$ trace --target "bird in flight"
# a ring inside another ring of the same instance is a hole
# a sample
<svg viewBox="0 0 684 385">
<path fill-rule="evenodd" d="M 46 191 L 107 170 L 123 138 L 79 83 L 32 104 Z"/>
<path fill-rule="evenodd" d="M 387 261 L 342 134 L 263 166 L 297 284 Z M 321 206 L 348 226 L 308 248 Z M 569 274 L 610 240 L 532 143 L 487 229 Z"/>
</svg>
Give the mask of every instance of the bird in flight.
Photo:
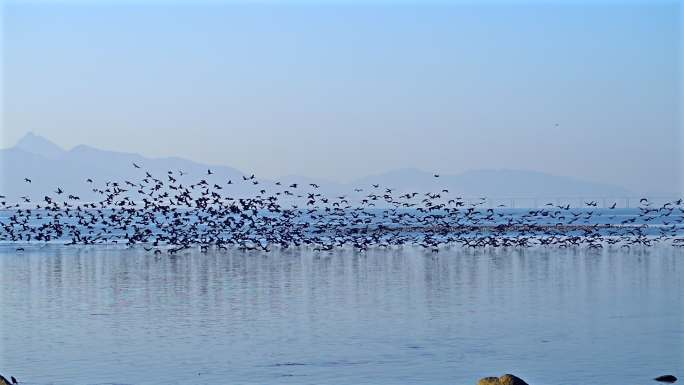
<svg viewBox="0 0 684 385">
<path fill-rule="evenodd" d="M 134 162 L 132 163 L 134 167 L 135 168 L 139 169 L 141 167 Z"/>
<path fill-rule="evenodd" d="M 186 186 L 178 182 L 173 171 L 167 171 L 168 182 L 156 179 L 146 170 L 145 176 L 136 183 L 126 180 L 125 184 L 137 189 L 137 193 L 130 192 L 116 181 L 107 181 L 103 187 L 91 189 L 102 196 L 100 202 L 79 203 L 80 198 L 57 187 L 56 194 L 68 196 L 62 203 L 47 195 L 34 205 L 35 210 L 27 208 L 30 198 L 23 195 L 23 201 L 7 207 L 5 196 L 0 195 L 2 210 L 17 208 L 0 220 L 0 241 L 22 242 L 16 245 L 18 251 L 23 251 L 23 242 L 66 240 L 70 244 L 100 244 L 124 242 L 128 245 L 141 244 L 156 255 L 166 250 L 171 254 L 197 246 L 204 252 L 213 247 L 223 250 L 233 245 L 240 249 L 269 251 L 269 245 L 291 246 L 310 245 L 321 252 L 351 244 L 355 249 L 366 250 L 370 247 L 415 244 L 436 252 L 444 245 L 459 244 L 465 247 L 499 247 L 544 245 L 601 247 L 616 244 L 628 247 L 635 244 L 649 245 L 669 240 L 677 247 L 684 247 L 680 224 L 684 222 L 684 200 L 678 198 L 656 209 L 643 197 L 639 213 L 629 214 L 618 223 L 601 221 L 601 210 L 617 208 L 607 202 L 596 210 L 584 210 L 585 206 L 598 207 L 597 201 L 578 200 L 578 211 L 570 210 L 570 204 L 548 203 L 542 207 L 514 214 L 492 207 L 493 202 L 484 197 L 468 199 L 451 195 L 445 185 L 414 202 L 419 192 L 409 193 L 377 184 L 355 204 L 357 194 L 327 196 L 310 190 L 301 196 L 295 189 L 310 187 L 318 189 L 317 183 L 282 183 L 283 187 L 270 192 L 254 175 L 241 175 L 245 183 L 264 186 L 257 195 L 236 197 L 219 193 L 230 189 L 204 179 Z M 659 218 L 665 219 L 662 226 L 648 228 L 646 223 Z M 299 208 L 300 197 L 305 199 L 306 209 Z M 365 189 L 353 188 L 356 193 Z M 207 175 L 215 174 L 208 168 Z M 279 201 L 286 195 L 287 202 Z M 383 202 L 388 208 L 379 207 Z"/>
</svg>

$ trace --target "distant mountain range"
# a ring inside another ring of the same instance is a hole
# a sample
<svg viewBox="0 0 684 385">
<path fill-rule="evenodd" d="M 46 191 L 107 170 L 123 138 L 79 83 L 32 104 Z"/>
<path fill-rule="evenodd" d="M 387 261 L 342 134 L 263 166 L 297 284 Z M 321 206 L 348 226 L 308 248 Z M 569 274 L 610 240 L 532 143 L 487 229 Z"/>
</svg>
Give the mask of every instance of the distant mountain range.
<svg viewBox="0 0 684 385">
<path fill-rule="evenodd" d="M 12 201 L 23 195 L 38 199 L 60 187 L 87 200 L 95 197 L 90 184 L 84 181 L 91 177 L 97 186 L 102 186 L 107 180 L 123 180 L 139 181 L 148 172 L 155 176 L 165 178 L 167 171 L 172 170 L 176 175 L 180 169 L 188 175 L 178 176 L 181 182 L 193 183 L 204 177 L 211 183 L 225 185 L 229 179 L 233 182 L 230 192 L 237 194 L 249 194 L 273 185 L 274 181 L 259 179 L 260 185 L 256 186 L 242 180 L 249 174 L 227 166 L 208 165 L 177 157 L 151 158 L 137 154 L 103 150 L 83 145 L 67 150 L 40 136 L 28 132 L 14 147 L 0 150 L 0 193 Z M 613 197 L 631 195 L 630 191 L 618 186 L 584 181 L 579 179 L 531 171 L 513 170 L 477 170 L 455 175 L 441 175 L 437 178 L 431 173 L 415 169 L 399 169 L 380 174 L 363 177 L 346 184 L 327 181 L 316 178 L 289 176 L 278 179 L 283 184 L 299 183 L 304 186 L 313 183 L 320 185 L 322 193 L 354 195 L 354 188 L 365 188 L 365 195 L 373 183 L 400 192 L 432 192 L 448 189 L 451 194 L 467 197 L 508 197 L 512 198 L 553 197 Z M 25 183 L 23 178 L 30 178 L 32 183 Z M 140 165 L 141 169 L 133 168 L 132 163 Z M 214 175 L 207 175 L 207 169 L 211 169 Z"/>
</svg>

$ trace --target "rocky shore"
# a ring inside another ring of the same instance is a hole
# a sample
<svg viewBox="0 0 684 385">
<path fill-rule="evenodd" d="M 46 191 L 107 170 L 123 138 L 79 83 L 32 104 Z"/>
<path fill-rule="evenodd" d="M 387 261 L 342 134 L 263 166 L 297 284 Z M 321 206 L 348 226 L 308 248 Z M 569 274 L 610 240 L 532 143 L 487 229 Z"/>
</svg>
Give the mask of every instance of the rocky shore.
<svg viewBox="0 0 684 385">
<path fill-rule="evenodd" d="M 505 374 L 500 377 L 485 377 L 479 380 L 477 385 L 528 385 L 525 381 L 518 377 L 514 375 L 510 374 Z M 675 383 L 678 379 L 673 375 L 663 375 L 652 379 L 655 381 L 666 383 Z"/>
<path fill-rule="evenodd" d="M 510 374 L 505 374 L 499 377 L 486 377 L 482 378 L 478 381 L 477 385 L 528 385 L 525 381 L 518 377 L 514 375 Z M 667 383 L 673 383 L 677 381 L 677 377 L 670 375 L 665 375 L 654 378 L 655 381 Z M 16 380 L 12 377 L 13 382 L 12 383 L 0 374 L 0 385 L 10 385 L 17 384 Z"/>
</svg>

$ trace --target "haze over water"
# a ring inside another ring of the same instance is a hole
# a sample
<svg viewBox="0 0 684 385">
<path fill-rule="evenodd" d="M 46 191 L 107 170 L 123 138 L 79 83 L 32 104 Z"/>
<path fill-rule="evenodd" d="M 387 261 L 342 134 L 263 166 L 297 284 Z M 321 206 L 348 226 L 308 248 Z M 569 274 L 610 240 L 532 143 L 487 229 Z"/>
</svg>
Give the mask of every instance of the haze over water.
<svg viewBox="0 0 684 385">
<path fill-rule="evenodd" d="M 18 255 L 10 245 L 0 256 L 0 337 L 0 366 L 27 384 L 287 384 L 472 384 L 480 377 L 512 372 L 535 384 L 644 384 L 657 375 L 684 371 L 684 285 L 681 249 L 669 247 L 610 251 L 561 250 L 556 248 L 481 250 L 448 249 L 435 254 L 415 248 L 320 253 L 299 249 L 263 253 L 234 251 L 203 254 L 193 252 L 156 258 L 142 250 L 106 247 L 70 248 L 56 245 L 30 248 Z"/>
<path fill-rule="evenodd" d="M 684 376 L 684 149 L 682 3 L 670 0 L 514 1 L 431 0 L 219 0 L 45 1 L 0 1 L 0 363 L 0 374 L 28 385 L 314 384 L 319 385 L 475 385 L 479 378 L 513 373 L 532 385 L 649 385 L 659 375 Z"/>
</svg>

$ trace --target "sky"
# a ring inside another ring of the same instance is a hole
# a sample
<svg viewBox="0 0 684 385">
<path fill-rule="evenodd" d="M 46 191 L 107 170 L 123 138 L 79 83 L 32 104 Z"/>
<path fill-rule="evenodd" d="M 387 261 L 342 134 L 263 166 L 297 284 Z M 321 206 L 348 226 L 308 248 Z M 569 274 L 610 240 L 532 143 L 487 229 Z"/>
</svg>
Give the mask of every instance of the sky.
<svg viewBox="0 0 684 385">
<path fill-rule="evenodd" d="M 29 130 L 67 148 L 80 144 L 153 156 L 180 156 L 203 162 L 226 165 L 265 176 L 303 175 L 341 181 L 409 166 L 450 175 L 474 169 L 511 169 L 532 170 L 621 185 L 635 192 L 678 193 L 684 190 L 682 115 L 682 4 L 674 1 L 561 1 L 491 1 L 484 3 L 442 0 L 429 3 L 376 1 L 218 1 L 193 2 L 152 0 L 144 2 L 47 1 L 5 2 L 2 11 L 2 147 L 10 147 Z"/>
</svg>

